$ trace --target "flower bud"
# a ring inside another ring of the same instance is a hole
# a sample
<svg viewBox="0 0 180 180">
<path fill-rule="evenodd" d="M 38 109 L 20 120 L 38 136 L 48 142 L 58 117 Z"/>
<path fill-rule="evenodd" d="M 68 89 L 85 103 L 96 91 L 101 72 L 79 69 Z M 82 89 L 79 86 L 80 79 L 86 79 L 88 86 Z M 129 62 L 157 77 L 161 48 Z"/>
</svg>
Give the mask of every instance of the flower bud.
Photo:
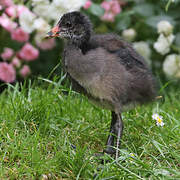
<svg viewBox="0 0 180 180">
<path fill-rule="evenodd" d="M 157 25 L 158 33 L 162 33 L 166 36 L 170 35 L 172 33 L 173 29 L 173 27 L 169 22 L 164 20 L 165 21 L 160 21 Z"/>
<path fill-rule="evenodd" d="M 150 58 L 151 54 L 151 50 L 148 43 L 141 41 L 139 42 L 137 42 L 133 43 L 133 46 L 136 51 L 142 56 L 143 56 L 146 61 L 150 66 L 151 63 Z"/>
<path fill-rule="evenodd" d="M 128 29 L 127 29 L 122 32 L 122 37 L 128 41 L 130 41 L 130 42 L 134 40 L 136 36 L 136 31 L 132 28 Z"/>
<path fill-rule="evenodd" d="M 166 37 L 162 34 L 160 34 L 160 36 L 158 38 L 157 42 L 154 43 L 154 49 L 159 53 L 162 55 L 163 55 L 167 54 L 170 50 L 170 47 L 174 39 L 175 38 L 173 34 L 170 34 L 170 35 Z"/>
<path fill-rule="evenodd" d="M 172 55 L 168 55 L 165 59 L 163 65 L 163 70 L 167 77 L 172 78 L 172 77 L 179 78 L 180 78 L 180 55 L 174 54 L 170 54 Z"/>
</svg>

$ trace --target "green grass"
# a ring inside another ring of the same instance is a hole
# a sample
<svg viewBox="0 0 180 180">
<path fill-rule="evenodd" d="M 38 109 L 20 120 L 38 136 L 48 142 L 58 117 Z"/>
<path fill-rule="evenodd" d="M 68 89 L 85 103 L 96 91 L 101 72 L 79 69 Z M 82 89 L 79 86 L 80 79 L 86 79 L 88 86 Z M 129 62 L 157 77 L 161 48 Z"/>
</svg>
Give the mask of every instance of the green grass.
<svg viewBox="0 0 180 180">
<path fill-rule="evenodd" d="M 170 90 L 160 102 L 156 102 L 147 106 L 142 106 L 128 112 L 123 113 L 123 117 L 125 126 L 121 149 L 121 154 L 117 163 L 106 154 L 104 158 L 110 161 L 105 161 L 103 166 L 94 154 L 103 150 L 108 133 L 110 122 L 110 111 L 100 109 L 90 104 L 87 99 L 68 89 L 66 96 L 62 92 L 67 90 L 59 84 L 61 83 L 49 83 L 43 82 L 45 85 L 22 87 L 18 84 L 14 86 L 9 86 L 7 90 L 0 95 L 0 179 L 48 179 L 87 179 L 105 180 L 112 179 L 180 179 L 180 96 L 178 90 Z M 156 127 L 156 121 L 151 117 L 154 112 L 158 112 L 163 118 L 165 125 L 162 127 Z M 131 158 L 130 153 L 134 153 L 135 157 Z M 76 146 L 76 150 L 72 148 L 72 144 Z"/>
</svg>

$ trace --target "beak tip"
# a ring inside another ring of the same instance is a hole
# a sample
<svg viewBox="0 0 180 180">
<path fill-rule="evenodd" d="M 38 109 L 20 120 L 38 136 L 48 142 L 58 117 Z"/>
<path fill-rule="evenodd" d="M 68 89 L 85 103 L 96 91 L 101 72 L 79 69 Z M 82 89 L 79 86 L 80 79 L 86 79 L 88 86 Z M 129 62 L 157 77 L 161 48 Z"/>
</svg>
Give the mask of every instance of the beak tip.
<svg viewBox="0 0 180 180">
<path fill-rule="evenodd" d="M 53 28 L 52 29 L 52 30 L 47 33 L 46 38 L 58 37 L 59 35 L 60 29 L 58 25 Z"/>
<path fill-rule="evenodd" d="M 51 31 L 46 34 L 46 38 L 50 37 L 54 36 L 53 35 L 52 31 Z"/>
</svg>

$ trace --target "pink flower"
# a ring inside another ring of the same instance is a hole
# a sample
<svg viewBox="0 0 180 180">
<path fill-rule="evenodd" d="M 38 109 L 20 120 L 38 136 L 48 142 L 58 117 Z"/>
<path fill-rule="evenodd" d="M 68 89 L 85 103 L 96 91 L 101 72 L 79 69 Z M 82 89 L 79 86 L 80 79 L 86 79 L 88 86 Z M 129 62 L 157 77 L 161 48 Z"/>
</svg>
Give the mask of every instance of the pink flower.
<svg viewBox="0 0 180 180">
<path fill-rule="evenodd" d="M 17 5 L 17 16 L 21 16 L 20 15 L 22 12 L 27 11 L 29 12 L 29 10 L 26 6 L 22 5 Z"/>
<path fill-rule="evenodd" d="M 3 8 L 0 4 L 0 10 L 4 9 Z"/>
<path fill-rule="evenodd" d="M 101 19 L 106 21 L 113 22 L 115 17 L 113 13 L 109 12 L 105 12 L 103 16 L 102 15 Z"/>
<path fill-rule="evenodd" d="M 90 0 L 89 0 L 87 1 L 86 2 L 84 6 L 82 7 L 85 9 L 91 8 L 89 7 L 92 5 L 92 1 Z"/>
<path fill-rule="evenodd" d="M 101 5 L 101 7 L 105 9 L 105 12 L 103 16 L 102 15 L 102 20 L 113 22 L 116 15 L 120 13 L 121 11 L 121 7 L 119 2 L 117 1 L 119 0 L 112 0 L 110 1 L 104 1 Z"/>
<path fill-rule="evenodd" d="M 8 18 L 8 16 L 3 13 L 0 17 L 0 25 L 8 31 L 11 32 L 17 27 L 17 23 L 14 22 Z"/>
<path fill-rule="evenodd" d="M 0 80 L 8 83 L 14 82 L 16 78 L 16 72 L 12 65 L 5 62 L 0 62 Z"/>
<path fill-rule="evenodd" d="M 17 9 L 15 5 L 14 6 L 10 6 L 5 9 L 6 14 L 11 17 L 16 17 L 17 15 Z"/>
<path fill-rule="evenodd" d="M 4 50 L 2 54 L 1 55 L 1 56 L 3 60 L 7 60 L 11 58 L 12 57 L 14 53 L 13 49 L 9 48 L 4 48 Z"/>
<path fill-rule="evenodd" d="M 25 78 L 26 77 L 31 73 L 29 66 L 25 65 L 24 65 L 20 71 L 20 75 Z"/>
<path fill-rule="evenodd" d="M 54 48 L 56 44 L 55 41 L 55 39 L 45 39 L 47 40 L 43 40 L 40 42 L 36 42 L 37 46 L 41 49 L 44 50 L 48 50 Z"/>
<path fill-rule="evenodd" d="M 13 5 L 13 1 L 11 0 L 0 0 L 0 5 L 8 7 L 8 6 L 12 6 Z"/>
<path fill-rule="evenodd" d="M 104 1 L 101 3 L 101 7 L 105 9 L 107 11 L 109 11 L 111 9 L 111 5 L 110 2 L 106 1 Z"/>
<path fill-rule="evenodd" d="M 21 64 L 21 63 L 18 57 L 14 57 L 12 60 L 11 64 L 15 67 L 19 68 Z"/>
<path fill-rule="evenodd" d="M 111 8 L 112 12 L 116 15 L 120 13 L 121 12 L 121 8 L 119 2 L 117 0 L 113 0 L 109 2 L 111 2 Z"/>
<path fill-rule="evenodd" d="M 22 48 L 19 53 L 20 58 L 24 59 L 26 61 L 32 61 L 36 59 L 39 55 L 39 53 L 38 49 L 37 49 L 30 44 L 31 43 L 26 43 Z"/>
<path fill-rule="evenodd" d="M 27 32 L 23 31 L 23 29 L 19 27 L 20 28 L 18 28 L 15 30 L 11 32 L 11 37 L 12 39 L 17 41 L 20 42 L 24 42 L 28 41 L 29 37 L 29 34 Z"/>
</svg>

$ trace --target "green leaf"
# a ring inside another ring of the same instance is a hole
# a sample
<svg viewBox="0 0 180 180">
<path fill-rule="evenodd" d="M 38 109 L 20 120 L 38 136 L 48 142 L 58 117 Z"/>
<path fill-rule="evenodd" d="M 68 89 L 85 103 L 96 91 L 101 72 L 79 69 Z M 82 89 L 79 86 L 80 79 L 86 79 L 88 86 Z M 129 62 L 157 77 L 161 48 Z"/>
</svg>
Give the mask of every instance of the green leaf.
<svg viewBox="0 0 180 180">
<path fill-rule="evenodd" d="M 170 172 L 164 169 L 155 169 L 154 175 L 155 174 L 157 177 L 159 175 L 170 176 Z"/>
<path fill-rule="evenodd" d="M 94 15 L 95 15 L 99 17 L 103 15 L 104 13 L 104 9 L 100 6 L 94 3 L 93 3 L 89 9 L 90 12 Z"/>
<path fill-rule="evenodd" d="M 161 148 L 159 147 L 162 146 L 160 143 L 154 140 L 152 142 L 154 145 L 158 150 L 164 159 L 165 157 L 165 156 Z"/>
<path fill-rule="evenodd" d="M 131 20 L 130 16 L 126 15 L 118 15 L 116 18 L 117 26 L 116 24 L 116 29 L 119 30 L 123 30 L 128 28 L 131 22 Z"/>
<path fill-rule="evenodd" d="M 180 46 L 180 33 L 177 33 L 176 35 L 175 44 L 178 46 Z"/>
<path fill-rule="evenodd" d="M 166 11 L 168 11 L 170 5 L 172 1 L 173 0 L 169 0 L 165 8 Z"/>
<path fill-rule="evenodd" d="M 156 27 L 158 23 L 159 22 L 163 20 L 166 20 L 169 21 L 174 27 L 175 23 L 175 22 L 173 18 L 169 16 L 161 15 L 159 16 L 154 16 L 147 18 L 146 23 L 147 24 L 152 27 L 155 28 L 156 28 Z"/>
<path fill-rule="evenodd" d="M 146 17 L 148 17 L 154 15 L 155 8 L 154 7 L 152 4 L 144 3 L 140 4 L 136 4 L 138 5 L 133 8 L 134 12 Z"/>
</svg>

